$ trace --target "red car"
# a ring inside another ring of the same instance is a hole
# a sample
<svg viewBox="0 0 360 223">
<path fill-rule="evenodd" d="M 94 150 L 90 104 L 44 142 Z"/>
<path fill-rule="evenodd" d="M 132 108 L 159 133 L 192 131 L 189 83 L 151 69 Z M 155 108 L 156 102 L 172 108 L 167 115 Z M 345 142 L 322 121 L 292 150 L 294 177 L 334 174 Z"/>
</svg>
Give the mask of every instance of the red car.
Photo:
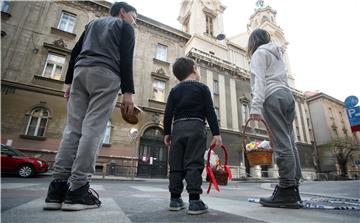
<svg viewBox="0 0 360 223">
<path fill-rule="evenodd" d="M 44 161 L 38 159 L 34 157 L 31 157 L 27 156 L 21 152 L 9 146 L 2 144 L 1 145 L 1 172 L 12 173 L 16 173 L 21 177 L 30 177 L 35 175 L 39 173 L 43 173 L 48 171 L 48 164 Z"/>
</svg>

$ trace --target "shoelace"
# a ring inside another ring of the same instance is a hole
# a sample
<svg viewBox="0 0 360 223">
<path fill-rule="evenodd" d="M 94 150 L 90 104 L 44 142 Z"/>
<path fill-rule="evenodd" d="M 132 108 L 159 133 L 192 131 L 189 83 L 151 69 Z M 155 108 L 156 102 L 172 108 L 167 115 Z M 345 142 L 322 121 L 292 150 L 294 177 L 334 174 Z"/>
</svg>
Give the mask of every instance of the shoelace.
<svg viewBox="0 0 360 223">
<path fill-rule="evenodd" d="M 272 197 L 273 197 L 278 193 L 279 189 L 279 188 L 280 187 L 276 186 L 273 192 Z"/>
<path fill-rule="evenodd" d="M 95 203 L 98 207 L 101 205 L 101 201 L 99 199 L 99 195 L 94 189 L 90 188 L 89 188 L 88 192 L 90 197 Z M 92 193 L 94 192 L 96 195 L 96 196 Z"/>
</svg>

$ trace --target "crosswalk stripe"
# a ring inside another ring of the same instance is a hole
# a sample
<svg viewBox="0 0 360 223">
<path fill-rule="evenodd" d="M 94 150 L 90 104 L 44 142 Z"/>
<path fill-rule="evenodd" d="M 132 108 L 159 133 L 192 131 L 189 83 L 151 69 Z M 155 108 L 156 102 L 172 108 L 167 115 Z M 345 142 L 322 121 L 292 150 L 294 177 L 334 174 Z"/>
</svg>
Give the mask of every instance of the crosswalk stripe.
<svg viewBox="0 0 360 223">
<path fill-rule="evenodd" d="M 100 208 L 95 209 L 91 209 L 71 212 L 67 211 L 43 211 L 44 198 L 40 198 L 8 210 L 2 213 L 2 221 L 5 222 L 64 222 L 89 223 L 93 223 L 104 222 L 106 218 L 106 223 L 131 223 L 130 220 L 112 198 L 101 198 L 102 204 Z"/>
<path fill-rule="evenodd" d="M 1 186 L 2 189 L 12 189 L 25 188 L 29 189 L 27 188 L 34 186 L 39 185 L 41 184 L 25 183 L 2 183 Z"/>
<path fill-rule="evenodd" d="M 145 192 L 169 192 L 167 191 L 169 190 L 160 188 L 149 186 L 131 186 L 132 188 Z"/>
<path fill-rule="evenodd" d="M 285 223 L 292 222 L 325 222 L 329 223 L 335 222 L 343 222 L 343 216 L 330 213 L 319 215 L 319 213 L 314 212 L 310 212 L 305 209 L 293 209 L 271 208 L 266 208 L 256 203 L 250 203 L 246 200 L 242 201 L 231 200 L 229 199 L 217 198 L 208 195 L 200 197 L 209 207 L 209 208 L 227 213 L 246 217 L 258 220 L 269 222 Z M 349 216 L 350 218 L 354 218 L 354 222 L 357 221 L 355 216 Z M 276 211 L 277 215 L 273 215 L 274 211 Z M 271 216 L 271 219 L 268 218 Z"/>
</svg>

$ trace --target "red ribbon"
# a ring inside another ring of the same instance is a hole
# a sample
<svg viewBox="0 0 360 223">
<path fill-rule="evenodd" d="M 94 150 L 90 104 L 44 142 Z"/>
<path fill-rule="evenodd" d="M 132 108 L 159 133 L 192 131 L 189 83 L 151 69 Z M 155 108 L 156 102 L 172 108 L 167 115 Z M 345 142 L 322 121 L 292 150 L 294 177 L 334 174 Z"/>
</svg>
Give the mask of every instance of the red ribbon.
<svg viewBox="0 0 360 223">
<path fill-rule="evenodd" d="M 210 164 L 210 159 L 211 151 L 215 148 L 215 144 L 212 144 L 208 152 L 208 157 L 207 161 L 206 168 L 207 173 L 210 178 L 209 184 L 207 192 L 209 194 L 211 187 L 212 183 L 213 183 L 216 190 L 220 192 L 219 186 L 214 175 L 212 168 Z M 230 180 L 232 179 L 232 175 L 230 169 L 230 168 L 228 165 L 228 156 L 226 147 L 222 144 L 221 147 L 223 149 L 225 156 L 225 165 L 224 163 L 225 170 L 228 174 L 228 179 Z"/>
</svg>

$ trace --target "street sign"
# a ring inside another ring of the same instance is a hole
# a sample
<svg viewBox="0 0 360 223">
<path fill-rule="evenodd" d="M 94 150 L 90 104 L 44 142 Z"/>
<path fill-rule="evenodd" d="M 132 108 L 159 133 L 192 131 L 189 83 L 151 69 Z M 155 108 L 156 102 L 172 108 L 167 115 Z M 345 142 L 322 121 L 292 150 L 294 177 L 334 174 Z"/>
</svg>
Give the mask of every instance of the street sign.
<svg viewBox="0 0 360 223">
<path fill-rule="evenodd" d="M 352 132 L 359 131 L 360 131 L 360 106 L 356 106 L 358 103 L 358 98 L 355 96 L 350 96 L 345 99 L 346 113 L 347 113 L 351 128 Z"/>
<path fill-rule="evenodd" d="M 350 108 L 355 107 L 358 103 L 358 98 L 355 96 L 348 96 L 345 100 L 345 106 L 346 108 Z"/>
</svg>

